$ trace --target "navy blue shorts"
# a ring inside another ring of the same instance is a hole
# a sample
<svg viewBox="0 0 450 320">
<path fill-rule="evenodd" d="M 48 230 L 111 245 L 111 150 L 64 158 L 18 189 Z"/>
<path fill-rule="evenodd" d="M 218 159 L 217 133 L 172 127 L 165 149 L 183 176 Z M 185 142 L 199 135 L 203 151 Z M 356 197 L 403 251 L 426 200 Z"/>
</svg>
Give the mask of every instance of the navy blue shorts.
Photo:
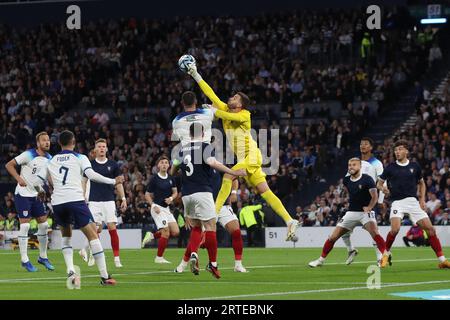
<svg viewBox="0 0 450 320">
<path fill-rule="evenodd" d="M 15 194 L 14 199 L 16 208 L 19 218 L 24 219 L 28 219 L 40 217 L 46 215 L 44 203 L 36 197 L 24 197 L 19 194 Z"/>
<path fill-rule="evenodd" d="M 85 201 L 76 201 L 74 202 L 70 202 L 52 206 L 53 208 L 54 216 L 56 224 L 65 227 L 72 225 L 76 228 L 81 228 L 95 221 Z"/>
</svg>

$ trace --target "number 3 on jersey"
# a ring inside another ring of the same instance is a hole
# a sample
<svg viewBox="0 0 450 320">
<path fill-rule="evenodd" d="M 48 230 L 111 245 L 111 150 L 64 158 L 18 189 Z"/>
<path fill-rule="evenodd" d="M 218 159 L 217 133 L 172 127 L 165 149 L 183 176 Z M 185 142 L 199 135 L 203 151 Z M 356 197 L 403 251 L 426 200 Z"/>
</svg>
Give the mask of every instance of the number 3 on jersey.
<svg viewBox="0 0 450 320">
<path fill-rule="evenodd" d="M 64 175 L 63 177 L 62 184 L 65 185 L 66 183 L 67 175 L 69 170 L 70 169 L 64 166 L 61 166 L 58 173 L 63 174 L 63 170 L 64 171 Z"/>
<path fill-rule="evenodd" d="M 183 160 L 183 163 L 187 166 L 188 170 L 186 170 L 186 174 L 187 176 L 191 176 L 192 175 L 194 171 L 194 167 L 193 167 L 191 155 L 186 155 Z"/>
</svg>

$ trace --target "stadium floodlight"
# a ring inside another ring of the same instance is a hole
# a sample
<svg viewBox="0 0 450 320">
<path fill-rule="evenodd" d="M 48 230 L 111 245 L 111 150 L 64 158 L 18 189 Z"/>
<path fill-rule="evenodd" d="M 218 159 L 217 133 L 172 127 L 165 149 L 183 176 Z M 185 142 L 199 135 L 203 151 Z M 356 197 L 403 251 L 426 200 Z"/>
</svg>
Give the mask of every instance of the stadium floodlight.
<svg viewBox="0 0 450 320">
<path fill-rule="evenodd" d="M 421 19 L 421 24 L 440 24 L 447 23 L 447 18 L 430 18 L 426 19 Z"/>
</svg>

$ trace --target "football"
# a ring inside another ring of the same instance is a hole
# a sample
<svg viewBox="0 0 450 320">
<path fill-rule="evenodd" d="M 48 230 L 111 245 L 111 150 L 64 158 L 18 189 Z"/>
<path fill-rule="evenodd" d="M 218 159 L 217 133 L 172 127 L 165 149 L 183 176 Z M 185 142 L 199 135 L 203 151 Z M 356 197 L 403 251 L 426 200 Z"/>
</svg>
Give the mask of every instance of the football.
<svg viewBox="0 0 450 320">
<path fill-rule="evenodd" d="M 191 64 L 195 64 L 196 62 L 195 58 L 191 55 L 182 55 L 178 61 L 178 65 L 181 71 L 187 73 L 188 69 L 188 66 Z"/>
</svg>

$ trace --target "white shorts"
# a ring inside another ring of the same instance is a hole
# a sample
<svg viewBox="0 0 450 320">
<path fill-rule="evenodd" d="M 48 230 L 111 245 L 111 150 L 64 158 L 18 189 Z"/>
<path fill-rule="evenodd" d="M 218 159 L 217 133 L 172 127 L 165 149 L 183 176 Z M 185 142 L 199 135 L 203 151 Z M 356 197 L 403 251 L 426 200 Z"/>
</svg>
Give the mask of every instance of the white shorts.
<svg viewBox="0 0 450 320">
<path fill-rule="evenodd" d="M 177 223 L 173 215 L 170 211 L 169 207 L 162 207 L 156 204 L 154 204 L 151 209 L 151 215 L 156 225 L 158 230 L 164 228 L 168 227 L 169 223 L 173 222 Z M 159 214 L 154 211 L 154 210 L 157 206 L 160 210 Z"/>
<path fill-rule="evenodd" d="M 198 192 L 186 196 L 182 196 L 182 200 L 184 207 L 184 215 L 192 219 L 196 219 L 204 221 L 207 221 L 217 217 L 215 210 L 215 205 L 212 193 L 208 192 Z"/>
<path fill-rule="evenodd" d="M 93 201 L 88 203 L 88 206 L 91 212 L 93 217 L 96 224 L 109 223 L 117 223 L 118 222 L 116 212 L 116 205 L 114 201 L 94 202 Z"/>
<path fill-rule="evenodd" d="M 405 213 L 408 214 L 410 219 L 414 224 L 421 220 L 425 218 L 429 218 L 427 214 L 420 206 L 419 202 L 416 198 L 412 197 L 408 197 L 401 200 L 397 200 L 392 202 L 390 214 L 390 219 L 394 218 L 398 218 L 403 219 Z"/>
<path fill-rule="evenodd" d="M 341 219 L 337 225 L 338 226 L 346 229 L 352 231 L 357 226 L 363 226 L 369 222 L 374 222 L 376 225 L 377 221 L 376 220 L 374 211 L 371 211 L 370 214 L 369 214 L 362 212 L 351 211 L 347 211 L 343 217 Z"/>
<path fill-rule="evenodd" d="M 238 221 L 238 219 L 236 215 L 235 215 L 231 206 L 230 205 L 226 205 L 222 207 L 218 215 L 218 221 L 225 229 L 225 227 L 229 222 L 234 221 Z"/>
</svg>

